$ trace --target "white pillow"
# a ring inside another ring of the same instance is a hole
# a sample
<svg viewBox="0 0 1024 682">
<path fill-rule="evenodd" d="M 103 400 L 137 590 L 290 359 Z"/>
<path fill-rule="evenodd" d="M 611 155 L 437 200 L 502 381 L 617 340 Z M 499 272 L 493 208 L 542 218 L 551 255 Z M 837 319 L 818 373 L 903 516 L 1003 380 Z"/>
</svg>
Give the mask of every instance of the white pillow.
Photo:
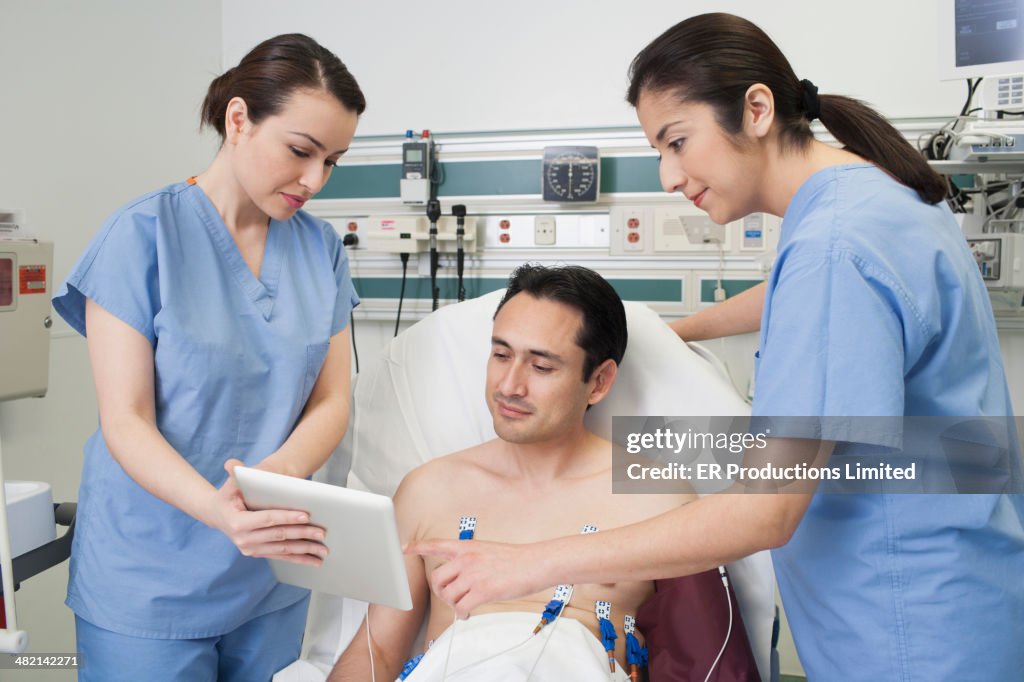
<svg viewBox="0 0 1024 682">
<path fill-rule="evenodd" d="M 482 297 L 440 309 L 398 336 L 387 347 L 376 365 L 363 371 L 356 386 L 352 474 L 371 491 L 392 495 L 404 475 L 410 470 L 436 456 L 460 450 L 495 437 L 491 417 L 485 402 L 484 387 L 493 316 L 504 291 L 496 291 Z M 712 365 L 684 344 L 651 309 L 642 303 L 625 302 L 629 338 L 626 352 L 611 393 L 585 415 L 588 428 L 602 437 L 611 438 L 612 416 L 665 415 L 749 415 L 749 407 L 728 382 Z"/>
</svg>

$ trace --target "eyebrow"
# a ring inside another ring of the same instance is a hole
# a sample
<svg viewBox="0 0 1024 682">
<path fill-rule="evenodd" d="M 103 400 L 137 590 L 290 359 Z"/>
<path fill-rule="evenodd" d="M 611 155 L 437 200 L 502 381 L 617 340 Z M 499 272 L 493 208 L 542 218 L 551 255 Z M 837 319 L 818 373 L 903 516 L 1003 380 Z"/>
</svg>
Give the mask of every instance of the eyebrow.
<svg viewBox="0 0 1024 682">
<path fill-rule="evenodd" d="M 666 124 L 659 130 L 656 136 L 656 141 L 660 143 L 664 140 L 668 129 L 672 126 L 678 124 L 683 123 L 683 121 L 675 121 Z"/>
<path fill-rule="evenodd" d="M 326 146 L 317 139 L 307 133 L 296 131 L 288 131 L 293 134 L 301 136 L 307 139 L 317 148 L 322 151 L 326 151 Z M 349 148 L 346 148 L 335 152 L 335 154 L 343 154 L 347 152 Z"/>
<path fill-rule="evenodd" d="M 550 351 L 538 349 L 529 349 L 528 351 L 531 355 L 543 358 L 559 364 L 565 364 L 564 359 L 559 355 Z M 498 345 L 512 350 L 511 345 L 506 341 L 498 337 L 492 337 L 492 345 Z"/>
</svg>

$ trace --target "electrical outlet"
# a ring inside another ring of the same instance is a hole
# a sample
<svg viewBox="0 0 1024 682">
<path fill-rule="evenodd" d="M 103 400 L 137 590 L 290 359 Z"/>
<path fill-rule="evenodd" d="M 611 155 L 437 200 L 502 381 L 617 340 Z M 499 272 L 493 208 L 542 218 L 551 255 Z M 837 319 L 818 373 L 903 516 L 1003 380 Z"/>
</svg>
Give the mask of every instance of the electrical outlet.
<svg viewBox="0 0 1024 682">
<path fill-rule="evenodd" d="M 536 216 L 534 226 L 534 244 L 538 246 L 556 245 L 556 220 L 555 216 Z"/>
<path fill-rule="evenodd" d="M 630 252 L 645 251 L 644 228 L 644 217 L 642 211 L 626 211 L 623 217 L 625 228 L 623 235 L 623 251 Z"/>
</svg>

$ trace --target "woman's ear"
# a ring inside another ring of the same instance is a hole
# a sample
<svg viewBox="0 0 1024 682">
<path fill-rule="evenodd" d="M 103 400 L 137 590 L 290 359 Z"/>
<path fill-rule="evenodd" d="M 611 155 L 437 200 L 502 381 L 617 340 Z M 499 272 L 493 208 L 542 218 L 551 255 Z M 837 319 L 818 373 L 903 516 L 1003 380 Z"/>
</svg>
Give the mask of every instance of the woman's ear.
<svg viewBox="0 0 1024 682">
<path fill-rule="evenodd" d="M 227 104 L 225 116 L 225 137 L 228 142 L 235 145 L 242 133 L 247 130 L 250 123 L 246 102 L 240 97 L 233 97 Z"/>
<path fill-rule="evenodd" d="M 745 94 L 744 101 L 744 128 L 748 135 L 757 138 L 763 138 L 767 136 L 774 120 L 774 97 L 772 91 L 765 85 L 758 82 L 749 87 Z"/>
</svg>

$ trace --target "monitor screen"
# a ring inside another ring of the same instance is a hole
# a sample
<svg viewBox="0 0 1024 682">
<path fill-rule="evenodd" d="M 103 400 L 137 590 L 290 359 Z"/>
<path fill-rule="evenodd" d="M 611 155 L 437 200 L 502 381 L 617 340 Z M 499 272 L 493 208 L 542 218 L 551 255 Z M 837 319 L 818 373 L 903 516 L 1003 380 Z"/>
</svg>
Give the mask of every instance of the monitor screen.
<svg viewBox="0 0 1024 682">
<path fill-rule="evenodd" d="M 939 30 L 940 76 L 946 80 L 1001 75 L 1024 72 L 1024 0 L 940 0 Z"/>
</svg>

